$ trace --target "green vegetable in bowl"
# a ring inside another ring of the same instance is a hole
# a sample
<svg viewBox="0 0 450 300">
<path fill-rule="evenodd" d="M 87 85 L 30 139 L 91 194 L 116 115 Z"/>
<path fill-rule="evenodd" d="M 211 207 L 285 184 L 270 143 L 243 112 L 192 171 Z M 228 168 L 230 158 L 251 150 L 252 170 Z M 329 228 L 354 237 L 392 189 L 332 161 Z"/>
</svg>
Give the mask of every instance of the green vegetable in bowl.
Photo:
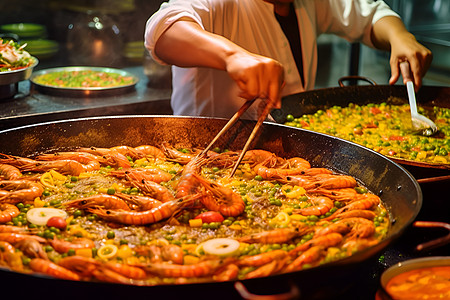
<svg viewBox="0 0 450 300">
<path fill-rule="evenodd" d="M 11 71 L 29 67 L 34 62 L 34 58 L 26 51 L 24 49 L 27 44 L 21 45 L 11 40 L 5 41 L 2 39 L 0 39 L 0 72 Z"/>
</svg>

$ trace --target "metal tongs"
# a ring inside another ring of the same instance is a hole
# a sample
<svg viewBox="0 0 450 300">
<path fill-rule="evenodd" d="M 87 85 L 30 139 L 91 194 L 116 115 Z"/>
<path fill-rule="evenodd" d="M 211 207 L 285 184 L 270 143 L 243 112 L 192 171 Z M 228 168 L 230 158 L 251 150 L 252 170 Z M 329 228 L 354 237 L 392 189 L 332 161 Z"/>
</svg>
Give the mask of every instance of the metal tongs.
<svg viewBox="0 0 450 300">
<path fill-rule="evenodd" d="M 237 169 L 238 166 L 242 160 L 251 143 L 258 132 L 261 126 L 264 121 L 268 116 L 272 107 L 272 103 L 269 101 L 267 101 L 267 104 L 258 119 L 256 124 L 251 133 L 232 170 L 229 177 L 232 177 Z M 247 110 L 256 100 L 258 98 L 254 98 L 254 99 L 246 101 L 243 105 L 230 119 L 227 123 L 213 139 L 210 143 L 200 154 L 201 155 L 205 153 L 210 150 L 213 145 L 225 132 L 229 130 L 232 126 Z"/>
</svg>

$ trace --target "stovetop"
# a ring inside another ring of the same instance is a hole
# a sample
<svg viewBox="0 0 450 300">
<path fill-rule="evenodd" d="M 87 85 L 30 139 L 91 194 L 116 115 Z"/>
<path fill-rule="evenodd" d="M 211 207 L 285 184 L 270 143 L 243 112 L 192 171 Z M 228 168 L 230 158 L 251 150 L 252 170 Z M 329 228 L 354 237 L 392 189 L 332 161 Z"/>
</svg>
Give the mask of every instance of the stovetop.
<svg viewBox="0 0 450 300">
<path fill-rule="evenodd" d="M 142 72 L 142 68 L 129 69 L 142 79 L 136 86 L 136 90 L 124 94 L 111 97 L 93 97 L 82 98 L 54 96 L 42 93 L 34 89 L 28 81 L 20 82 L 17 93 L 13 98 L 0 101 L 0 130 L 42 122 L 72 118 L 96 116 L 136 114 L 150 114 L 155 115 L 172 113 L 169 102 L 171 89 L 153 86 Z M 380 287 L 379 280 L 383 271 L 399 262 L 415 258 L 433 256 L 450 256 L 450 244 L 426 251 L 417 251 L 416 246 L 420 244 L 449 234 L 443 229 L 419 228 L 410 226 L 398 239 L 381 253 L 370 267 L 354 278 L 354 282 L 347 291 L 334 296 L 332 299 L 375 299 L 375 294 Z M 450 223 L 450 204 L 449 189 L 444 181 L 421 184 L 423 195 L 423 204 L 416 221 L 436 221 Z M 419 179 L 421 174 L 411 173 Z M 443 173 L 450 174 L 450 170 Z"/>
</svg>

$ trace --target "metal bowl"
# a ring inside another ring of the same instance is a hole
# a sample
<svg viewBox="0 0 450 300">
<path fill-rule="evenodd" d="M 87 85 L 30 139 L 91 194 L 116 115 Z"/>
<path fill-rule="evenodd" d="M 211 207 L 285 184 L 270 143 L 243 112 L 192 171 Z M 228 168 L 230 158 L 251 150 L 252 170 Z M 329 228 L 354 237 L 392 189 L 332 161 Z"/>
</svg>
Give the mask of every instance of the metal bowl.
<svg viewBox="0 0 450 300">
<path fill-rule="evenodd" d="M 33 57 L 34 61 L 34 63 L 33 64 L 26 68 L 9 71 L 0 72 L 0 86 L 5 85 L 13 84 L 21 81 L 29 79 L 32 73 L 33 69 L 39 62 L 37 58 Z"/>
<path fill-rule="evenodd" d="M 437 267 L 450 266 L 450 256 L 430 256 L 432 257 L 427 257 L 412 259 L 397 263 L 397 264 L 392 266 L 382 273 L 380 280 L 381 286 L 381 290 L 377 293 L 378 299 L 386 300 L 390 300 L 397 299 L 390 296 L 387 290 L 387 286 L 390 280 L 395 277 L 406 272 L 419 269 L 431 267 Z"/>
<path fill-rule="evenodd" d="M 40 91 L 47 94 L 69 97 L 77 97 L 108 96 L 117 95 L 131 91 L 139 81 L 139 78 L 133 74 L 124 70 L 112 68 L 83 66 L 75 66 L 71 67 L 65 67 L 45 69 L 37 72 L 34 72 L 30 79 L 33 85 Z M 79 71 L 92 71 L 118 74 L 122 76 L 133 77 L 133 82 L 129 84 L 110 87 L 61 87 L 50 85 L 46 85 L 36 82 L 36 78 L 41 75 L 66 71 L 64 72 Z"/>
</svg>

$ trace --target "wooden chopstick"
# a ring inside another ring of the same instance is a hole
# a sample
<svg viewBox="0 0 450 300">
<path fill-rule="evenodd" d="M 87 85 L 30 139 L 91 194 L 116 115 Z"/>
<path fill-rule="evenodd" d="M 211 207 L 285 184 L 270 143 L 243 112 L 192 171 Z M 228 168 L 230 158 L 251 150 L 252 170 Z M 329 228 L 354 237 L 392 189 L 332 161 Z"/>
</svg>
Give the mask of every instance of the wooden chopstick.
<svg viewBox="0 0 450 300">
<path fill-rule="evenodd" d="M 233 169 L 229 176 L 232 177 L 234 174 L 238 166 L 242 160 L 252 141 L 258 132 L 262 124 L 269 114 L 272 107 L 272 103 L 269 101 L 267 101 L 267 104 L 262 113 L 259 117 L 257 123 L 254 128 L 245 145 L 242 151 L 241 152 L 239 157 L 233 168 Z"/>
<path fill-rule="evenodd" d="M 254 128 L 246 142 L 243 149 L 240 154 L 237 161 L 234 166 L 229 176 L 232 177 L 237 169 L 238 166 L 242 160 L 251 143 L 257 134 L 261 126 L 264 121 L 268 116 L 272 107 L 272 103 L 269 100 L 262 113 L 259 117 L 257 123 Z M 258 98 L 254 98 L 254 99 L 246 101 L 242 106 L 230 119 L 213 139 L 210 143 L 199 155 L 199 156 L 203 155 L 209 151 L 217 140 L 227 131 L 231 128 L 231 127 L 244 113 L 255 101 Z"/>
</svg>

